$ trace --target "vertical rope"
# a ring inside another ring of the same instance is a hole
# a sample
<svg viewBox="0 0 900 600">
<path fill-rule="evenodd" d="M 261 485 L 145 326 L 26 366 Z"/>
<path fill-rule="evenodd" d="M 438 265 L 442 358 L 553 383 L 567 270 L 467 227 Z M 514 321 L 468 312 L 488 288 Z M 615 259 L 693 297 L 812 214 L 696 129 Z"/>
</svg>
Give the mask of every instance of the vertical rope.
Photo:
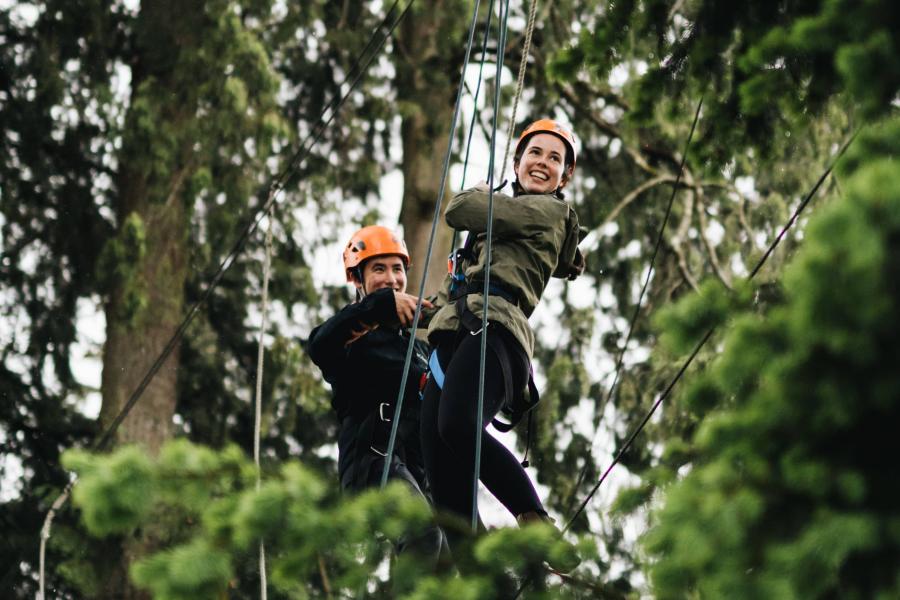
<svg viewBox="0 0 900 600">
<path fill-rule="evenodd" d="M 485 24 L 485 29 L 481 51 L 481 58 L 479 64 L 478 78 L 476 88 L 473 97 L 473 112 L 467 135 L 466 149 L 460 186 L 460 189 L 465 189 L 465 183 L 473 133 L 478 112 L 477 108 L 477 104 L 483 80 L 483 71 L 488 43 L 494 3 L 494 0 L 491 0 L 488 9 Z M 458 233 L 454 229 L 454 236 Z"/>
<path fill-rule="evenodd" d="M 256 491 L 260 492 L 261 486 L 260 445 L 262 409 L 262 389 L 264 370 L 264 338 L 268 323 L 268 289 L 271 271 L 272 240 L 273 234 L 273 213 L 274 205 L 271 205 L 267 215 L 268 221 L 265 242 L 265 257 L 263 267 L 263 281 L 261 305 L 262 314 L 260 327 L 257 360 L 255 400 L 254 451 L 254 461 L 256 468 Z M 267 600 L 267 587 L 266 564 L 264 541 L 260 538 L 259 549 L 260 594 L 262 600 Z"/>
<path fill-rule="evenodd" d="M 483 81 L 483 70 L 486 56 L 493 10 L 494 0 L 491 0 L 488 9 L 485 23 L 483 41 L 481 51 L 481 58 L 479 64 L 478 78 L 476 88 L 473 97 L 473 112 L 469 127 L 467 134 L 466 149 L 463 164 L 463 169 L 459 189 L 462 190 L 466 189 L 465 184 L 471 147 L 471 142 L 477 117 L 479 113 L 477 106 L 479 96 Z M 454 252 L 457 246 L 459 238 L 459 231 L 454 228 L 450 248 L 450 253 Z"/>
<path fill-rule="evenodd" d="M 500 82 L 502 71 L 506 38 L 506 31 L 509 9 L 509 0 L 500 3 L 501 12 L 499 21 L 500 35 L 496 65 L 496 80 L 488 175 L 488 201 L 486 233 L 484 248 L 484 265 L 483 306 L 477 404 L 475 417 L 476 431 L 475 456 L 473 474 L 472 513 L 472 530 L 477 532 L 478 518 L 478 486 L 480 478 L 480 466 L 483 438 L 483 428 L 484 386 L 488 328 L 490 274 L 493 225 L 494 163 L 495 156 L 497 124 L 498 120 L 501 88 Z"/>
<path fill-rule="evenodd" d="M 51 526 L 56 514 L 62 507 L 68 499 L 74 486 L 76 479 L 69 482 L 60 495 L 53 503 L 46 517 L 41 530 L 39 553 L 39 592 L 36 600 L 46 600 L 45 575 L 45 564 L 46 548 L 47 542 L 50 536 Z"/>
<path fill-rule="evenodd" d="M 415 334 L 420 319 L 425 285 L 432 254 L 437 227 L 446 186 L 453 141 L 453 135 L 457 125 L 465 76 L 471 53 L 480 0 L 475 0 L 463 65 L 461 71 L 460 82 L 457 93 L 456 102 L 449 133 L 447 150 L 445 155 L 438 197 L 435 206 L 423 270 L 418 293 L 418 299 L 414 316 L 410 329 L 411 333 L 394 411 L 395 417 L 392 424 L 381 481 L 382 489 L 386 485 L 395 446 L 406 386 L 408 378 L 415 341 Z"/>
<path fill-rule="evenodd" d="M 523 87 L 526 69 L 529 56 L 536 16 L 537 0 L 532 0 L 526 29 L 521 61 L 519 68 L 516 89 L 513 101 L 512 112 L 509 124 L 505 150 L 503 156 L 503 166 L 500 172 L 501 181 L 505 176 L 511 143 L 514 133 L 516 122 L 517 107 Z"/>
</svg>

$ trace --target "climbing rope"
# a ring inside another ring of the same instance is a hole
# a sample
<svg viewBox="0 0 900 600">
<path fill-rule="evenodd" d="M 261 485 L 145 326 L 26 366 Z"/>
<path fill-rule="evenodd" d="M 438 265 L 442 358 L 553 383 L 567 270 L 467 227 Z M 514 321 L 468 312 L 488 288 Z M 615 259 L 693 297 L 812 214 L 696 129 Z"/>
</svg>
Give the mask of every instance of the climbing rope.
<svg viewBox="0 0 900 600">
<path fill-rule="evenodd" d="M 565 526 L 563 532 L 567 531 L 586 506 L 612 470 L 632 444 L 634 440 L 647 424 L 663 401 L 668 398 L 672 390 L 690 365 L 711 337 L 718 327 L 710 328 L 696 346 L 688 358 L 642 420 L 617 453 L 613 460 Z M 854 140 L 859 130 L 856 130 L 837 152 L 828 166 L 782 228 L 779 233 L 749 275 L 747 281 L 751 281 L 759 271 L 793 225 L 832 171 L 836 163 Z"/>
<path fill-rule="evenodd" d="M 472 529 L 477 532 L 478 516 L 478 485 L 480 478 L 480 467 L 483 437 L 483 418 L 485 370 L 488 329 L 488 318 L 490 302 L 490 278 L 492 251 L 494 188 L 494 167 L 497 126 L 499 116 L 500 94 L 501 89 L 500 81 L 504 59 L 509 9 L 509 0 L 500 3 L 501 16 L 499 20 L 500 36 L 496 66 L 496 81 L 493 111 L 487 186 L 488 192 L 487 222 L 483 249 L 484 257 L 484 273 L 480 357 L 478 384 L 477 407 L 474 420 L 476 433 L 475 456 L 473 474 L 472 519 Z"/>
<path fill-rule="evenodd" d="M 646 276 L 641 289 L 638 300 L 629 323 L 626 338 L 618 353 L 613 380 L 605 400 L 601 406 L 605 406 L 612 400 L 624 361 L 624 356 L 632 337 L 637 320 L 641 310 L 644 298 L 654 271 L 655 264 L 663 239 L 683 174 L 689 147 L 696 127 L 703 102 L 702 95 L 696 108 L 692 124 L 683 149 L 676 177 L 661 226 L 659 230 L 649 264 Z M 597 433 L 588 450 L 589 456 L 577 479 L 573 492 L 578 489 L 585 476 L 592 459 L 590 455 L 591 449 L 596 441 Z"/>
<path fill-rule="evenodd" d="M 491 23 L 493 14 L 494 0 L 491 0 L 487 13 L 484 30 L 483 40 L 479 65 L 478 77 L 475 91 L 473 95 L 473 112 L 467 134 L 466 149 L 463 164 L 461 180 L 459 189 L 465 189 L 465 183 L 471 147 L 471 142 L 478 113 L 477 104 L 483 80 L 483 71 L 486 55 Z M 456 244 L 457 231 L 454 229 L 454 241 L 450 249 L 455 248 Z"/>
<path fill-rule="evenodd" d="M 494 0 L 491 0 L 487 13 L 484 29 L 484 33 L 479 66 L 478 77 L 475 91 L 472 95 L 473 101 L 473 110 L 467 134 L 466 147 L 460 184 L 459 189 L 462 190 L 466 189 L 465 184 L 471 147 L 471 143 L 476 121 L 479 113 L 477 106 L 483 79 L 483 70 L 486 56 L 494 5 Z M 459 238 L 459 231 L 454 228 L 450 248 L 450 253 L 454 252 L 457 246 Z"/>
<path fill-rule="evenodd" d="M 273 229 L 273 207 L 268 214 L 268 224 L 265 239 L 265 253 L 263 269 L 263 281 L 261 303 L 261 319 L 257 358 L 255 404 L 254 441 L 253 440 L 254 460 L 256 468 L 256 491 L 260 492 L 261 485 L 260 444 L 262 411 L 262 390 L 264 370 L 264 339 L 268 324 L 268 288 L 270 279 Z M 264 541 L 260 538 L 259 549 L 260 596 L 262 600 L 267 600 L 266 565 Z"/>
<path fill-rule="evenodd" d="M 46 516 L 40 534 L 39 561 L 39 589 L 38 600 L 46 600 L 45 589 L 45 567 L 46 545 L 49 538 L 52 524 L 56 514 L 62 507 L 68 499 L 71 493 L 75 481 L 73 478 L 65 487 L 62 493 L 56 498 Z"/>
<path fill-rule="evenodd" d="M 503 156 L 503 165 L 500 172 L 501 178 L 505 177 L 511 142 L 515 131 L 517 108 L 523 87 L 526 69 L 529 56 L 536 16 L 537 0 L 532 0 L 530 7 L 528 20 L 526 28 L 521 61 L 519 67 L 516 89 L 514 96 L 505 149 Z"/>
<path fill-rule="evenodd" d="M 385 455 L 385 461 L 381 481 L 381 489 L 386 486 L 395 447 L 400 418 L 415 342 L 415 335 L 421 315 L 424 290 L 430 263 L 448 175 L 453 142 L 453 136 L 460 112 L 461 100 L 465 77 L 471 53 L 480 0 L 476 0 L 473 11 L 456 100 L 448 137 L 448 144 L 444 159 L 438 195 L 435 207 L 418 294 L 418 299 L 410 331 L 410 336 L 394 411 L 395 416 L 393 420 L 388 444 Z"/>
<path fill-rule="evenodd" d="M 280 191 L 284 189 L 287 183 L 351 95 L 360 80 L 393 32 L 409 11 L 414 0 L 408 0 L 403 11 L 393 22 L 366 59 L 361 59 L 372 47 L 372 43 L 387 22 L 400 0 L 396 0 L 381 23 L 373 32 L 368 43 L 354 62 L 354 66 L 361 65 L 351 79 L 352 69 L 337 89 L 343 88 L 350 80 L 348 89 L 337 102 L 332 102 L 322 110 L 318 118 L 319 125 L 306 136 L 284 170 L 275 178 L 270 186 L 266 201 L 241 233 L 229 252 L 220 264 L 203 294 L 190 308 L 179 326 L 123 407 L 100 438 L 89 449 L 95 452 L 105 450 L 119 427 L 179 342 L 201 306 L 207 302 L 225 274 L 244 248 L 246 242 L 257 229 L 262 219 L 272 208 Z M 77 479 L 73 479 L 65 487 L 48 512 L 40 533 L 39 560 L 39 588 L 42 600 L 44 600 L 45 578 L 44 567 L 46 546 L 55 516 L 68 499 Z M 323 121 L 330 110 L 329 118 Z"/>
</svg>

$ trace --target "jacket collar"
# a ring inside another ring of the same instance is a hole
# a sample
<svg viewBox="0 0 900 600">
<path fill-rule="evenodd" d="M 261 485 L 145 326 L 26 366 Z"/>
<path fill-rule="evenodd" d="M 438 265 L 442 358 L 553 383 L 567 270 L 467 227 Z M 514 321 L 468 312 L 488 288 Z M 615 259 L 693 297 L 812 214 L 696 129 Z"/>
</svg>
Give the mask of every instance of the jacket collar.
<svg viewBox="0 0 900 600">
<path fill-rule="evenodd" d="M 513 197 L 518 197 L 518 196 L 527 194 L 516 179 L 512 183 Z M 565 196 L 561 189 L 558 188 L 551 194 L 560 200 L 564 200 Z"/>
</svg>

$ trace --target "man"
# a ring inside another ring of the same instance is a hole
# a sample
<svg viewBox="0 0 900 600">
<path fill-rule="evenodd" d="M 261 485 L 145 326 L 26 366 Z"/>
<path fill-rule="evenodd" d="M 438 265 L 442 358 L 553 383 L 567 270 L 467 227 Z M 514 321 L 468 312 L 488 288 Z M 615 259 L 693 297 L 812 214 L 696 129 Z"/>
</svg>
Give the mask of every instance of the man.
<svg viewBox="0 0 900 600">
<path fill-rule="evenodd" d="M 338 469 L 342 488 L 348 491 L 357 491 L 380 485 L 392 423 L 395 418 L 400 419 L 394 453 L 390 461 L 389 478 L 405 482 L 415 494 L 427 500 L 427 488 L 419 438 L 419 388 L 427 368 L 428 345 L 417 340 L 404 393 L 402 414 L 396 415 L 395 410 L 410 334 L 407 328 L 412 322 L 418 298 L 406 293 L 409 256 L 405 243 L 388 228 L 370 225 L 356 232 L 344 249 L 343 260 L 347 280 L 356 287 L 356 300 L 310 332 L 307 350 L 312 360 L 321 369 L 324 379 L 333 387 L 332 405 L 340 421 Z M 443 536 L 439 528 L 433 526 L 414 539 L 398 541 L 398 552 L 412 546 L 417 554 L 437 560 L 443 543 Z M 424 307 L 431 307 L 431 302 L 423 301 Z"/>
</svg>

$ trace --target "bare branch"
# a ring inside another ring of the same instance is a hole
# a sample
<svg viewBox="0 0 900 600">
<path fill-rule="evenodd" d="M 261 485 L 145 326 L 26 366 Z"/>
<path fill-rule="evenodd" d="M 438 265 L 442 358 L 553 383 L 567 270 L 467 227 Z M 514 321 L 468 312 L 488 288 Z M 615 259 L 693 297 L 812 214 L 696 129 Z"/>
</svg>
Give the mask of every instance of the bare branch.
<svg viewBox="0 0 900 600">
<path fill-rule="evenodd" d="M 694 194 L 689 194 L 685 196 L 684 209 L 679 225 L 675 233 L 669 241 L 671 248 L 678 258 L 678 266 L 683 276 L 690 286 L 696 291 L 698 287 L 696 280 L 690 272 L 687 261 L 686 253 L 683 247 L 683 243 L 688 239 L 688 232 L 693 219 L 694 205 Z"/>
<path fill-rule="evenodd" d="M 670 175 L 660 175 L 644 182 L 626 194 L 606 217 L 602 223 L 594 230 L 598 232 L 610 223 L 616 220 L 621 212 L 625 208 L 647 190 L 664 183 L 674 183 L 676 178 Z"/>
<path fill-rule="evenodd" d="M 598 114 L 595 110 L 578 100 L 579 96 L 594 97 L 599 95 L 592 90 L 579 94 L 568 84 L 557 82 L 556 87 L 563 98 L 574 108 L 576 112 L 580 113 L 591 122 L 602 132 L 614 139 L 619 139 L 622 143 L 624 150 L 641 169 L 651 174 L 655 174 L 656 170 L 650 166 L 640 152 L 631 147 L 626 142 L 618 128 Z M 539 57 L 539 53 L 535 52 L 534 56 Z M 543 65 L 542 58 L 539 63 Z"/>
<path fill-rule="evenodd" d="M 693 291 L 698 291 L 699 289 L 698 283 L 689 270 L 685 253 L 681 245 L 681 241 L 677 241 L 673 239 L 669 241 L 670 249 L 676 254 L 678 267 L 685 281 L 689 284 Z"/>
<path fill-rule="evenodd" d="M 708 221 L 706 215 L 703 190 L 702 186 L 694 186 L 693 191 L 697 204 L 697 212 L 700 224 L 699 233 L 701 239 L 707 251 L 712 269 L 714 273 L 729 290 L 733 289 L 730 279 L 724 272 L 721 266 L 714 246 L 708 236 L 706 232 L 708 228 Z"/>
<path fill-rule="evenodd" d="M 667 19 L 668 22 L 671 22 L 676 14 L 681 10 L 684 4 L 684 0 L 676 0 L 672 6 L 669 12 Z"/>
</svg>

